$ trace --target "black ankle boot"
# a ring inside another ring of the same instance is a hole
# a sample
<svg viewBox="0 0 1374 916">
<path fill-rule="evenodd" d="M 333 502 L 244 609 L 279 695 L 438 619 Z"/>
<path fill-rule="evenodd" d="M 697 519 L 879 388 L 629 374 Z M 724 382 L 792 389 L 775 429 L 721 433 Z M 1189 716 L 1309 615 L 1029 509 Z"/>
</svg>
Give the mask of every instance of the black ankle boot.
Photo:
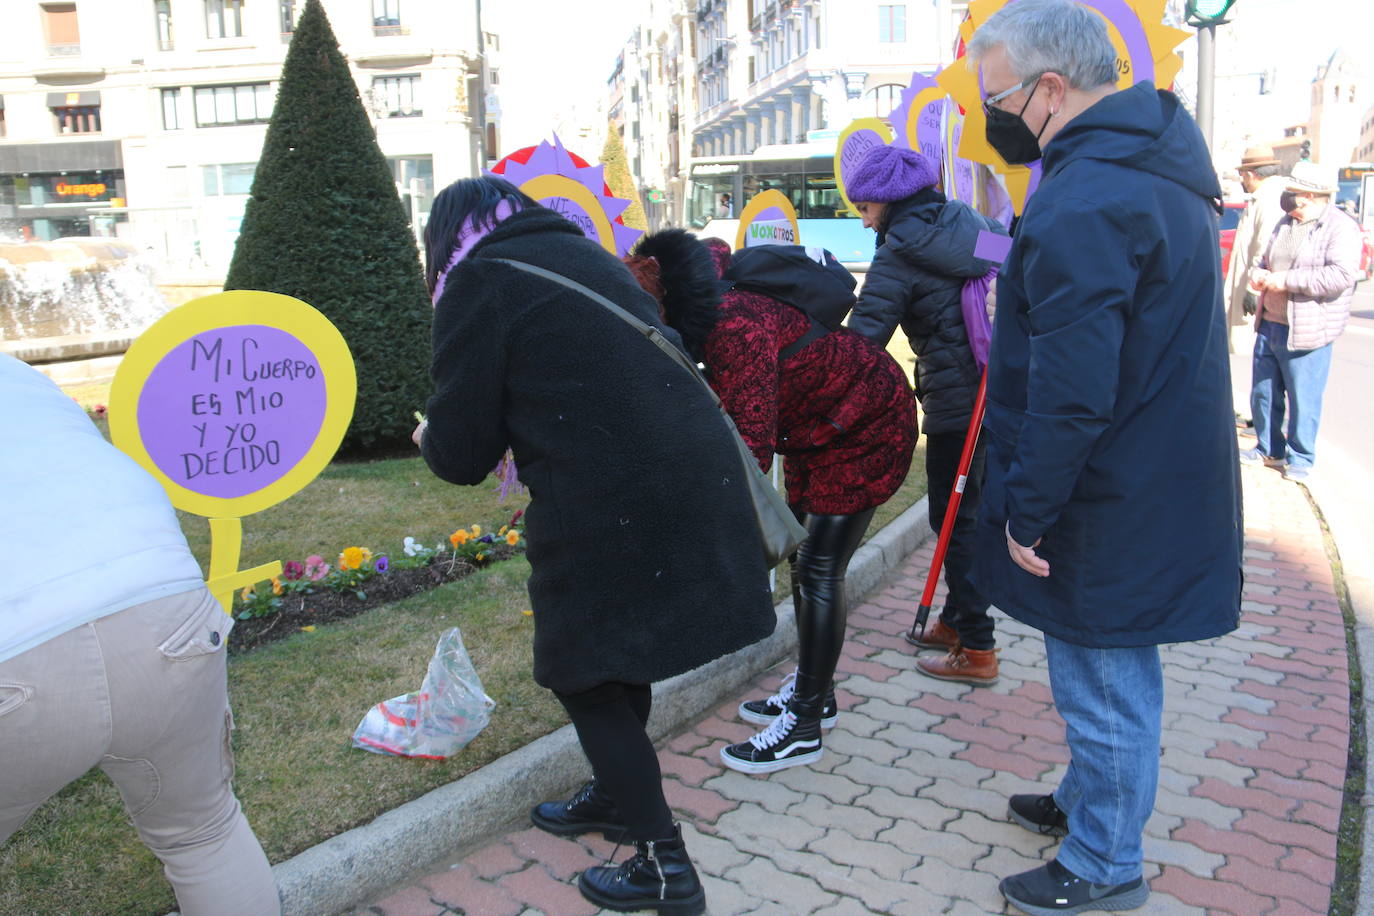
<svg viewBox="0 0 1374 916">
<path fill-rule="evenodd" d="M 530 817 L 535 826 L 549 833 L 560 836 L 572 836 L 590 832 L 601 831 L 607 840 L 620 841 L 625 827 L 623 818 L 613 802 L 599 787 L 594 779 L 584 785 L 569 800 L 541 803 L 531 810 Z"/>
<path fill-rule="evenodd" d="M 675 826 L 673 837 L 656 841 L 634 841 L 637 853 L 619 865 L 588 868 L 579 878 L 579 889 L 585 898 L 601 907 L 617 911 L 651 910 L 676 916 L 696 916 L 706 911 L 704 890 L 685 849 L 680 828 Z"/>
</svg>

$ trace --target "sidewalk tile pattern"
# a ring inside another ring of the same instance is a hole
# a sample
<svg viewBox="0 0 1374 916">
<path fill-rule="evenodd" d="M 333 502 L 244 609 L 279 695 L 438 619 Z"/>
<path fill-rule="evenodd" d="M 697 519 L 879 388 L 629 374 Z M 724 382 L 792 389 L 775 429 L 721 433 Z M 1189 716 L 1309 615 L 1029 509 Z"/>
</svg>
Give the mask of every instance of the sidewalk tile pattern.
<svg viewBox="0 0 1374 916">
<path fill-rule="evenodd" d="M 1000 683 L 980 689 L 919 676 L 902 633 L 910 626 L 931 559 L 933 542 L 916 552 L 850 615 L 850 634 L 837 671 L 840 718 L 817 765 L 755 778 L 721 768 L 718 750 L 755 732 L 734 715 L 739 700 L 773 692 L 788 665 L 766 673 L 743 695 L 708 712 L 688 730 L 667 740 L 659 753 L 666 789 L 705 884 L 710 914 L 977 914 L 1010 912 L 997 889 L 998 879 L 1051 859 L 1057 840 L 1029 833 L 1006 820 L 1007 795 L 1051 790 L 1067 765 L 1063 723 L 1052 708 L 1039 633 L 999 614 Z M 1347 753 L 1349 691 L 1344 628 L 1320 531 L 1302 490 L 1270 470 L 1245 468 L 1247 547 L 1242 626 L 1219 640 L 1165 647 L 1162 653 L 1167 687 L 1158 806 L 1146 832 L 1146 874 L 1153 892 L 1141 914 L 1324 914 L 1335 875 L 1336 833 Z M 598 912 L 575 889 L 576 873 L 613 855 L 614 846 L 597 836 L 565 841 L 521 826 L 356 910 L 370 916 L 435 916 L 439 914 L 590 916 Z"/>
</svg>

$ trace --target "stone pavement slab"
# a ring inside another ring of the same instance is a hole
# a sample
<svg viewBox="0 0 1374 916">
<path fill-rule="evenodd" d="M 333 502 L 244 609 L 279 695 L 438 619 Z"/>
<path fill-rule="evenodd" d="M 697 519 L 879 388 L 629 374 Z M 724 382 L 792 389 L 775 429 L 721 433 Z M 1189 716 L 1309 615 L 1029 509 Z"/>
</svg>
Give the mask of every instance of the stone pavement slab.
<svg viewBox="0 0 1374 916">
<path fill-rule="evenodd" d="M 996 887 L 1000 878 L 1051 858 L 1058 841 L 1032 834 L 1007 821 L 1004 800 L 1013 792 L 1051 790 L 1067 763 L 1062 723 L 1051 705 L 1039 633 L 997 614 L 1003 678 L 991 688 L 944 683 L 921 677 L 899 635 L 909 627 L 934 547 L 928 542 L 855 607 L 839 676 L 841 714 L 818 766 L 753 778 L 722 769 L 716 754 L 726 742 L 754 732 L 733 719 L 737 702 L 774 691 L 790 663 L 761 673 L 748 688 L 665 740 L 660 755 L 667 792 L 705 882 L 712 914 L 1010 913 Z M 1153 892 L 1141 914 L 1325 914 L 1336 870 L 1336 837 L 1349 732 L 1349 682 L 1345 632 L 1320 531 L 1303 491 L 1267 469 L 1245 468 L 1248 596 L 1240 630 L 1209 642 L 1167 647 L 1162 652 L 1169 689 L 1163 734 L 1159 804 L 1146 832 L 1146 874 Z M 356 909 L 356 914 L 593 914 L 572 885 L 577 870 L 612 856 L 613 846 L 599 837 L 559 840 L 518 824 Z"/>
</svg>

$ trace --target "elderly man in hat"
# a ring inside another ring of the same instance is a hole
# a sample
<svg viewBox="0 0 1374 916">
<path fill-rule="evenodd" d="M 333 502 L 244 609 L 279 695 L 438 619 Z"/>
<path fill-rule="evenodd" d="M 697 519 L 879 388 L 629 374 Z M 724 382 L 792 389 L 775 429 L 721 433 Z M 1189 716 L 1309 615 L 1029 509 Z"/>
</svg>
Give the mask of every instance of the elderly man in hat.
<svg viewBox="0 0 1374 916">
<path fill-rule="evenodd" d="M 1331 203 L 1338 188 L 1335 171 L 1313 162 L 1298 162 L 1286 182 L 1279 202 L 1286 215 L 1280 220 L 1258 265 L 1249 272 L 1249 288 L 1259 294 L 1252 373 L 1251 409 L 1258 444 L 1240 455 L 1242 462 L 1282 468 L 1287 480 L 1305 481 L 1315 462 L 1315 446 L 1333 344 L 1347 324 L 1362 248 L 1362 233 L 1353 219 Z"/>
<path fill-rule="evenodd" d="M 1245 150 L 1238 171 L 1241 183 L 1248 197 L 1246 208 L 1236 229 L 1228 267 L 1225 301 L 1230 327 L 1248 324 L 1246 317 L 1255 314 L 1258 300 L 1257 294 L 1248 289 L 1249 272 L 1264 252 L 1270 237 L 1284 213 L 1279 204 L 1279 199 L 1285 188 L 1285 180 L 1280 163 L 1269 146 L 1255 146 Z"/>
</svg>

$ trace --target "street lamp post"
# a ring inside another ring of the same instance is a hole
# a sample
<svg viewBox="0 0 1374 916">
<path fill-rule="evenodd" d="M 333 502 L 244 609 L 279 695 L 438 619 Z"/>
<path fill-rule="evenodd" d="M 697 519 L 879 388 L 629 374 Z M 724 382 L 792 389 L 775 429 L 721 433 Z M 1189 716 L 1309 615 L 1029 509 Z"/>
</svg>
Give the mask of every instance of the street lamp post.
<svg viewBox="0 0 1374 916">
<path fill-rule="evenodd" d="M 1236 0 L 1187 0 L 1185 10 L 1187 22 L 1198 30 L 1198 67 L 1197 122 L 1210 152 L 1213 144 L 1213 115 L 1215 80 L 1215 27 L 1226 22 L 1225 16 Z"/>
</svg>

